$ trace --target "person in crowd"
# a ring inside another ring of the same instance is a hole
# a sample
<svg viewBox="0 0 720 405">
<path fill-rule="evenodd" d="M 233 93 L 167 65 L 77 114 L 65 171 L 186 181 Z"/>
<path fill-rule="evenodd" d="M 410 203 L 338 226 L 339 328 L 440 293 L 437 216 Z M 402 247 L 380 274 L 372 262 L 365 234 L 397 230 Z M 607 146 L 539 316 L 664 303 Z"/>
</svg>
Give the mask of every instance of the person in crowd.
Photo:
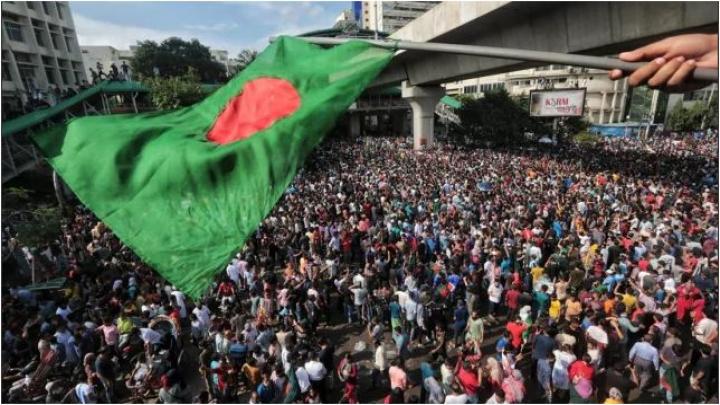
<svg viewBox="0 0 720 405">
<path fill-rule="evenodd" d="M 49 275 L 66 277 L 61 289 L 50 291 L 2 288 L 3 401 L 46 394 L 45 384 L 63 377 L 79 402 L 159 401 L 173 403 L 197 401 L 269 403 L 365 402 L 490 403 L 568 402 L 578 403 L 699 402 L 717 399 L 718 311 L 718 231 L 717 138 L 667 134 L 643 142 L 620 137 L 585 146 L 569 142 L 551 149 L 475 148 L 440 143 L 432 152 L 417 152 L 397 138 L 371 138 L 358 143 L 331 139 L 314 151 L 279 202 L 200 299 L 192 300 L 159 276 L 83 205 L 75 202 L 56 239 L 43 246 L 25 246 L 15 229 L 3 230 L 4 266 L 17 266 L 31 255 L 41 278 Z M 661 67 L 637 82 L 662 79 L 669 73 Z M 662 83 L 673 85 L 685 73 L 680 66 Z M 116 384 L 123 377 L 129 390 Z"/>
</svg>

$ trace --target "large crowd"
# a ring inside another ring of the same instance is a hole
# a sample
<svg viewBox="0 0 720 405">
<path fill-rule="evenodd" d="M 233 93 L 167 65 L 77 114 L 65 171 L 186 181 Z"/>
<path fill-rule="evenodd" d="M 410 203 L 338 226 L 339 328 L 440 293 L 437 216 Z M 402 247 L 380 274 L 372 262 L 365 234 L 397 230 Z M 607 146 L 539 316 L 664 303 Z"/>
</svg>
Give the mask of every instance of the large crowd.
<svg viewBox="0 0 720 405">
<path fill-rule="evenodd" d="M 718 402 L 718 174 L 717 138 L 700 140 L 680 136 L 655 138 L 646 143 L 622 138 L 591 145 L 502 149 L 472 149 L 445 145 L 417 153 L 396 138 L 377 138 L 354 143 L 329 140 L 315 151 L 277 206 L 237 254 L 202 300 L 194 302 L 146 266 L 83 206 L 77 206 L 57 241 L 28 256 L 39 274 L 68 278 L 60 290 L 5 289 L 2 295 L 2 401 L 217 403 L 522 403 Z M 11 228 L 3 232 L 3 257 L 19 257 L 5 252 L 21 248 Z"/>
</svg>

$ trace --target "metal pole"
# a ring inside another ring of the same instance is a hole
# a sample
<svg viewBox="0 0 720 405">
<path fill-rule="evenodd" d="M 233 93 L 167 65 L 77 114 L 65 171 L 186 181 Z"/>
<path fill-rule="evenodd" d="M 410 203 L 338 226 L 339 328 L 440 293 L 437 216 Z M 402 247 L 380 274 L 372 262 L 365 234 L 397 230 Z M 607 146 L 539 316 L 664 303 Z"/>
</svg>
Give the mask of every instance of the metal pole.
<svg viewBox="0 0 720 405">
<path fill-rule="evenodd" d="M 138 113 L 138 110 L 136 100 L 137 93 L 133 93 L 132 92 L 131 97 L 133 108 L 135 113 Z"/>
<path fill-rule="evenodd" d="M 378 1 L 380 0 L 376 0 L 374 3 L 375 10 L 374 17 L 374 24 L 375 28 L 374 33 L 374 40 L 378 41 Z"/>
<path fill-rule="evenodd" d="M 716 83 L 712 85 L 710 93 L 708 99 L 707 98 L 706 109 L 710 104 L 716 88 L 717 84 Z M 704 114 L 701 123 L 701 130 L 704 130 L 706 122 L 707 114 Z"/>
<path fill-rule="evenodd" d="M 440 43 L 434 43 L 403 41 L 369 40 L 362 40 L 378 47 L 399 50 L 411 50 L 448 53 L 538 62 L 553 64 L 569 65 L 609 70 L 614 69 L 619 69 L 625 72 L 632 72 L 645 65 L 644 63 L 619 61 L 619 59 L 582 55 L 508 48 Z M 693 72 L 693 79 L 699 81 L 718 82 L 718 73 L 717 69 L 697 68 Z M 320 45 L 338 45 L 350 41 L 350 39 L 317 37 L 296 37 L 308 42 Z M 276 37 L 271 37 L 270 42 L 276 41 Z"/>
<path fill-rule="evenodd" d="M 63 193 L 63 187 L 58 175 L 54 169 L 53 171 L 52 178 L 56 196 L 60 208 L 64 213 L 65 205 Z"/>
</svg>

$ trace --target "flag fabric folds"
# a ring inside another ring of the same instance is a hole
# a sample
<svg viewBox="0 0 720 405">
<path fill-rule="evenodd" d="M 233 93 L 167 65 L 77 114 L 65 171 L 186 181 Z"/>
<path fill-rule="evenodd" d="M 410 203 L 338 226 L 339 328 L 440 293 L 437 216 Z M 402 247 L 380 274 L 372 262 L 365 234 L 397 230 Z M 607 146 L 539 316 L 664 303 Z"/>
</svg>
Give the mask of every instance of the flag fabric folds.
<svg viewBox="0 0 720 405">
<path fill-rule="evenodd" d="M 262 52 L 254 62 L 226 85 L 195 105 L 170 112 L 84 117 L 36 135 L 34 139 L 53 167 L 83 203 L 91 209 L 123 242 L 176 287 L 196 299 L 206 291 L 213 279 L 277 203 L 307 156 L 321 141 L 340 116 L 391 59 L 393 53 L 357 40 L 327 50 L 290 37 L 281 37 Z"/>
</svg>

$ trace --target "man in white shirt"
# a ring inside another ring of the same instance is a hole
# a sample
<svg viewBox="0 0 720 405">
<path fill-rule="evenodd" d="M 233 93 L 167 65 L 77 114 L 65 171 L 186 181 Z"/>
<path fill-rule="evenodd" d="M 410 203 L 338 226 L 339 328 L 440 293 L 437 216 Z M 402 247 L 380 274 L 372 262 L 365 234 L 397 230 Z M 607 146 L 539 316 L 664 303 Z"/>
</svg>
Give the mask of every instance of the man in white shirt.
<svg viewBox="0 0 720 405">
<path fill-rule="evenodd" d="M 368 293 L 366 289 L 361 287 L 359 284 L 355 284 L 350 290 L 354 296 L 354 304 L 356 311 L 357 315 L 364 321 L 368 321 L 367 306 L 367 297 Z"/>
<path fill-rule="evenodd" d="M 702 312 L 693 312 L 693 316 L 695 317 L 695 323 L 692 332 L 694 338 L 703 345 L 711 345 L 718 341 L 718 322 L 709 318 Z"/>
<path fill-rule="evenodd" d="M 445 398 L 444 404 L 466 404 L 468 400 L 468 395 L 463 392 L 457 384 L 453 384 L 450 392 Z"/>
<path fill-rule="evenodd" d="M 226 268 L 226 272 L 229 279 L 239 288 L 240 286 L 240 272 L 238 266 L 234 263 L 235 261 L 231 262 Z"/>
<path fill-rule="evenodd" d="M 180 314 L 181 318 L 186 318 L 187 316 L 187 311 L 185 301 L 185 297 L 184 293 L 178 290 L 173 288 L 171 294 L 175 299 L 175 300 L 180 308 Z"/>
<path fill-rule="evenodd" d="M 488 294 L 489 304 L 488 315 L 492 317 L 496 314 L 500 306 L 503 291 L 503 287 L 499 280 L 495 279 L 490 285 L 487 290 Z"/>
<path fill-rule="evenodd" d="M 376 347 L 374 357 L 374 367 L 372 371 L 372 387 L 375 388 L 381 386 L 383 381 L 382 381 L 386 373 L 387 365 L 387 357 L 384 345 L 381 340 L 376 340 L 375 343 Z"/>
<path fill-rule="evenodd" d="M 196 315 L 201 324 L 204 325 L 205 329 L 209 328 L 210 324 L 210 310 L 204 303 L 200 305 L 202 306 L 197 306 L 193 309 L 192 313 Z"/>
<path fill-rule="evenodd" d="M 319 393 L 321 399 L 325 399 L 324 384 L 324 380 L 327 374 L 327 369 L 319 359 L 319 355 L 316 351 L 309 360 L 305 363 L 304 368 L 308 375 L 310 382 L 311 386 Z"/>
<path fill-rule="evenodd" d="M 303 394 L 307 393 L 311 385 L 310 380 L 308 373 L 304 367 L 301 365 L 295 369 L 295 372 L 300 389 L 301 393 Z"/>
<path fill-rule="evenodd" d="M 354 285 L 358 285 L 362 288 L 367 289 L 367 282 L 365 278 L 362 273 L 359 272 L 353 277 L 352 281 Z"/>
</svg>

